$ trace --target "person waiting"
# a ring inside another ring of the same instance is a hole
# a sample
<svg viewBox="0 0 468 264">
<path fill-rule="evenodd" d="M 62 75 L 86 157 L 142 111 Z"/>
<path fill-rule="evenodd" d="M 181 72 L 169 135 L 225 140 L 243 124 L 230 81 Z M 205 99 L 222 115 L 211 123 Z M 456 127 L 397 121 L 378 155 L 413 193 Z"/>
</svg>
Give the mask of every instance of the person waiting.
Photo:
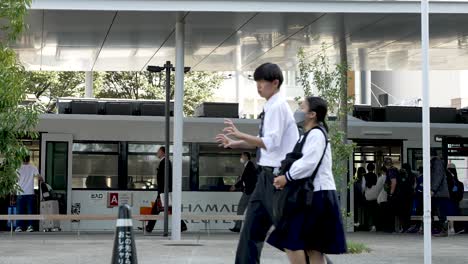
<svg viewBox="0 0 468 264">
<path fill-rule="evenodd" d="M 21 215 L 26 214 L 33 214 L 34 204 L 35 206 L 34 182 L 34 178 L 38 177 L 39 182 L 43 181 L 42 175 L 41 177 L 38 170 L 34 165 L 30 163 L 30 155 L 24 157 L 23 162 L 21 166 L 18 170 L 18 185 L 20 188 L 17 193 L 17 200 L 16 205 L 17 209 L 17 213 Z M 33 232 L 33 220 L 24 221 L 19 219 L 18 225 L 15 232 L 23 232 L 21 231 Z"/>
<path fill-rule="evenodd" d="M 256 168 L 254 164 L 251 160 L 251 154 L 248 152 L 243 152 L 241 155 L 240 161 L 244 169 L 243 170 L 242 174 L 239 178 L 237 182 L 231 187 L 231 191 L 240 190 L 243 192 L 238 205 L 237 211 L 237 215 L 244 215 L 247 208 L 250 197 L 254 190 L 257 180 L 257 175 Z M 238 220 L 240 221 L 235 221 L 235 226 L 229 230 L 235 232 L 240 232 L 242 224 L 242 221 Z"/>
<path fill-rule="evenodd" d="M 377 199 L 379 194 L 379 190 L 377 184 L 378 177 L 375 173 L 375 166 L 373 163 L 369 163 L 367 166 L 368 173 L 365 176 L 366 187 L 364 191 L 366 200 L 366 206 L 368 219 L 367 221 L 369 225 L 371 232 L 375 232 L 376 228 L 377 208 L 378 204 L 377 203 Z"/>
</svg>

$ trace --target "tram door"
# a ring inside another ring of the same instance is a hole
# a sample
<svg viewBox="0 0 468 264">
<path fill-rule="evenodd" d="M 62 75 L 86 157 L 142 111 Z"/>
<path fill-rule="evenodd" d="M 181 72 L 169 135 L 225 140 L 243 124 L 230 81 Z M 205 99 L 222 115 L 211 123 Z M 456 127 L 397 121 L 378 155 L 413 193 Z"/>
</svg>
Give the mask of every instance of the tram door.
<svg viewBox="0 0 468 264">
<path fill-rule="evenodd" d="M 351 211 L 354 212 L 354 217 L 355 229 L 361 231 L 368 231 L 370 228 L 364 207 L 365 207 L 365 198 L 362 192 L 365 187 L 363 182 L 356 179 L 357 173 L 360 170 L 365 170 L 367 173 L 367 165 L 371 163 L 375 165 L 375 172 L 378 176 L 381 173 L 381 169 L 383 165 L 383 161 L 385 157 L 391 157 L 395 167 L 401 167 L 402 162 L 403 140 L 353 140 L 356 145 L 353 155 L 353 167 L 355 180 L 352 185 L 352 190 L 350 195 L 351 205 L 352 206 Z"/>
<path fill-rule="evenodd" d="M 54 191 L 59 202 L 59 214 L 69 214 L 71 199 L 71 186 L 70 182 L 71 178 L 72 146 L 72 135 L 68 134 L 58 134 L 46 133 L 41 135 L 41 174 Z"/>
</svg>

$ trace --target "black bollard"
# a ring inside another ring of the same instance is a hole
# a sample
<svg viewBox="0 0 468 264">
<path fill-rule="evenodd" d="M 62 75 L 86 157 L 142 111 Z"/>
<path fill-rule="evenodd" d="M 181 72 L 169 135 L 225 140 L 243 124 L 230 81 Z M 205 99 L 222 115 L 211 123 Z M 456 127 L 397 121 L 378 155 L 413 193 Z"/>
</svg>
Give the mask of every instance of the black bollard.
<svg viewBox="0 0 468 264">
<path fill-rule="evenodd" d="M 131 215 L 131 209 L 129 205 L 125 204 L 125 205 L 119 207 L 118 218 L 116 225 L 116 230 L 111 264 L 138 264 L 137 255 L 135 242 L 133 232 L 133 225 Z"/>
</svg>

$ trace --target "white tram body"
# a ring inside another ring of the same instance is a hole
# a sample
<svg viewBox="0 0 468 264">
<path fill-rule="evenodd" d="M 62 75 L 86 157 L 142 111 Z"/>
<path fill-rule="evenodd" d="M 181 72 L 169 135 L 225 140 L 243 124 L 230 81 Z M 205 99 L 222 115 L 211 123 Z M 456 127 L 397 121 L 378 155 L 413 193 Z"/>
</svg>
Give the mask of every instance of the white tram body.
<svg viewBox="0 0 468 264">
<path fill-rule="evenodd" d="M 47 181 L 56 185 L 57 192 L 63 194 L 63 213 L 100 214 L 117 214 L 116 202 L 132 204 L 133 214 L 139 214 L 151 206 L 151 202 L 155 200 L 156 170 L 158 162 L 154 153 L 165 141 L 165 128 L 164 117 L 146 116 L 79 115 L 71 114 L 46 114 L 41 116 L 38 128 L 40 135 L 40 169 Z M 234 182 L 241 171 L 239 160 L 240 151 L 220 149 L 214 141 L 215 136 L 222 131 L 224 118 L 184 118 L 184 142 L 182 207 L 183 213 L 205 214 L 235 214 L 240 193 L 228 191 L 230 185 Z M 363 166 L 369 162 L 379 163 L 380 158 L 387 155 L 394 157 L 398 164 L 402 162 L 411 162 L 414 168 L 420 162 L 422 123 L 367 122 L 350 116 L 348 124 L 349 139 L 357 144 L 353 159 L 354 167 Z M 444 124 L 432 123 L 431 128 L 431 147 L 437 150 L 442 148 L 442 143 L 436 141 L 438 137 L 446 135 L 468 138 L 468 124 Z M 104 221 L 87 221 L 80 224 L 81 230 L 112 230 L 115 223 Z M 246 119 L 234 119 L 240 130 L 254 135 L 258 129 L 258 120 Z M 212 221 L 211 228 L 227 230 L 233 223 L 225 221 Z M 459 173 L 460 178 L 468 188 L 466 158 L 459 161 L 465 164 Z M 204 223 L 194 221 L 188 225 L 192 231 L 204 228 Z M 64 229 L 74 229 L 73 224 L 65 224 Z M 158 221 L 156 229 L 162 229 L 162 223 Z M 468 207 L 464 202 L 461 207 Z"/>
</svg>

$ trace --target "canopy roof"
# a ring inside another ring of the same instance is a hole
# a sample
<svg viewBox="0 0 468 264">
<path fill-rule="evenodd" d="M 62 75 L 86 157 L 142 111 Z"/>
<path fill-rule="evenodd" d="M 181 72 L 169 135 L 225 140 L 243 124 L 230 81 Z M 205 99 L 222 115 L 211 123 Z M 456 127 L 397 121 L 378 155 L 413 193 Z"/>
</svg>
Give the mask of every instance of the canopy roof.
<svg viewBox="0 0 468 264">
<path fill-rule="evenodd" d="M 329 56 L 335 59 L 339 58 L 340 46 L 346 48 L 348 61 L 353 70 L 420 70 L 420 17 L 418 13 L 418 1 L 218 1 L 165 1 L 145 0 L 140 1 L 106 0 L 87 1 L 83 0 L 36 0 L 28 17 L 29 28 L 14 46 L 27 70 L 118 71 L 124 70 L 135 71 L 144 70 L 147 65 L 162 65 L 167 60 L 175 61 L 175 25 L 177 14 L 184 14 L 186 23 L 185 52 L 185 64 L 196 70 L 231 71 L 238 69 L 249 71 L 265 61 L 277 62 L 285 69 L 294 69 L 297 61 L 296 55 L 300 46 L 315 55 L 323 44 Z M 433 13 L 430 18 L 430 51 L 431 69 L 453 70 L 468 69 L 468 11 L 468 3 L 463 1 L 437 1 L 430 6 Z"/>
</svg>

